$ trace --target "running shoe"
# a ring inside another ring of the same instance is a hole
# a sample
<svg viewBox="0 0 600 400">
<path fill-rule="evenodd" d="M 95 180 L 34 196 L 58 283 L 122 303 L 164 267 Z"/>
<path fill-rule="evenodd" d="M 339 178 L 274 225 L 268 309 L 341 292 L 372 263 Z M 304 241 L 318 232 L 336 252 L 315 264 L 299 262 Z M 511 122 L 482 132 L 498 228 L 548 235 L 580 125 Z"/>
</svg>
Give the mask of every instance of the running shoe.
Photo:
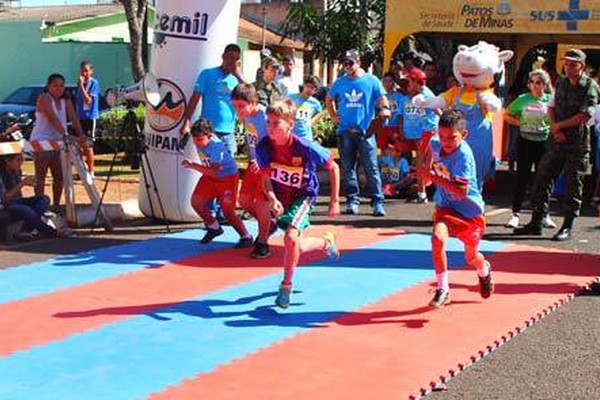
<svg viewBox="0 0 600 400">
<path fill-rule="evenodd" d="M 255 241 L 253 250 L 250 254 L 251 259 L 252 258 L 259 259 L 263 259 L 269 257 L 271 253 L 270 252 L 269 245 L 266 243 L 259 241 Z"/>
<path fill-rule="evenodd" d="M 491 267 L 490 263 L 486 260 L 485 262 L 488 268 L 488 272 L 487 276 L 483 277 L 479 277 L 479 284 L 480 294 L 482 298 L 486 299 L 490 297 L 494 290 L 494 286 L 491 275 Z"/>
<path fill-rule="evenodd" d="M 449 303 L 450 302 L 449 291 L 450 290 L 441 289 L 437 289 L 434 296 L 430 302 L 429 301 L 429 306 L 432 307 L 436 308 L 440 308 Z"/>
<path fill-rule="evenodd" d="M 323 236 L 324 240 L 326 240 L 329 244 L 328 248 L 326 250 L 327 257 L 333 260 L 338 260 L 340 257 L 340 253 L 337 247 L 336 242 L 336 237 L 335 232 L 331 231 L 327 231 Z"/>
<path fill-rule="evenodd" d="M 345 214 L 350 215 L 355 215 L 359 213 L 359 205 L 355 203 L 348 203 L 346 206 Z"/>
<path fill-rule="evenodd" d="M 373 206 L 373 215 L 379 217 L 381 217 L 386 216 L 386 212 L 383 203 L 378 202 L 380 203 L 375 203 Z"/>
<path fill-rule="evenodd" d="M 278 296 L 276 297 L 275 302 L 276 306 L 277 306 L 284 309 L 288 307 L 289 307 L 290 303 L 291 285 L 281 284 L 279 288 Z"/>
<path fill-rule="evenodd" d="M 206 244 L 212 242 L 214 238 L 218 237 L 224 233 L 223 229 L 220 227 L 216 229 L 207 228 L 207 231 L 205 235 L 200 241 L 201 244 Z"/>
<path fill-rule="evenodd" d="M 240 238 L 238 242 L 236 243 L 234 247 L 237 248 L 247 248 L 253 246 L 254 242 L 253 243 L 253 239 L 250 235 L 249 237 L 244 237 Z"/>
<path fill-rule="evenodd" d="M 552 220 L 549 214 L 545 214 L 547 215 L 542 219 L 542 224 L 544 228 L 550 228 L 552 229 L 557 227 L 556 223 Z"/>
<path fill-rule="evenodd" d="M 510 218 L 505 225 L 505 227 L 514 229 L 518 227 L 519 225 L 519 217 L 517 214 L 513 214 Z"/>
</svg>

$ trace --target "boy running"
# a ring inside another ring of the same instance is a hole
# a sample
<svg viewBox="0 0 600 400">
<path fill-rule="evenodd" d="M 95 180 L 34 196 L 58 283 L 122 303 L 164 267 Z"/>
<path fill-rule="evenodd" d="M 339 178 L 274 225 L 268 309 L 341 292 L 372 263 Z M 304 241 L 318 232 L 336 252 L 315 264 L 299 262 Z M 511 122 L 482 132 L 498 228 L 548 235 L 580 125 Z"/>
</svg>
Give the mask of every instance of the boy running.
<svg viewBox="0 0 600 400">
<path fill-rule="evenodd" d="M 236 215 L 235 208 L 237 199 L 239 176 L 237 166 L 233 157 L 224 143 L 214 134 L 212 124 L 206 119 L 200 118 L 191 126 L 191 135 L 196 146 L 201 163 L 196 163 L 187 159 L 182 160 L 182 167 L 202 172 L 202 175 L 192 195 L 191 202 L 193 208 L 203 220 L 208 231 L 199 243 L 206 244 L 224 233 L 222 228 L 209 207 L 215 199 L 218 199 L 228 220 L 241 237 L 235 247 L 244 248 L 252 246 L 252 238 L 241 219 Z"/>
<path fill-rule="evenodd" d="M 479 288 L 482 298 L 489 298 L 494 290 L 490 264 L 479 251 L 479 243 L 485 232 L 484 203 L 477 184 L 475 160 L 469 145 L 464 141 L 466 122 L 463 112 L 450 108 L 444 111 L 439 121 L 439 139 L 435 138 L 430 142 L 431 160 L 423 164 L 417 171 L 417 175 L 428 185 L 432 183 L 437 185 L 434 201 L 436 205 L 433 221 L 432 250 L 437 282 L 437 290 L 429 305 L 438 308 L 443 306 L 449 302 L 449 289 L 446 252 L 445 247 L 447 239 L 451 236 L 456 237 L 464 243 L 466 263 L 475 268 L 479 277 Z"/>
<path fill-rule="evenodd" d="M 271 216 L 270 211 L 264 207 L 257 207 L 257 202 L 267 199 L 262 185 L 260 173 L 256 159 L 256 147 L 259 141 L 268 135 L 267 130 L 267 124 L 266 107 L 258 102 L 258 95 L 255 87 L 251 84 L 242 83 L 235 87 L 232 93 L 232 102 L 238 116 L 245 123 L 245 139 L 248 156 L 248 166 L 244 175 L 239 197 L 240 206 L 258 221 L 258 236 L 254 244 L 254 249 L 249 255 L 253 258 L 266 258 L 271 255 L 268 240 L 269 234 L 274 232 L 277 228 L 275 220 Z"/>
<path fill-rule="evenodd" d="M 290 100 L 277 101 L 267 109 L 267 118 L 268 136 L 259 142 L 257 149 L 257 160 L 262 173 L 262 180 L 269 199 L 261 205 L 269 209 L 276 216 L 279 227 L 285 230 L 284 241 L 284 257 L 283 261 L 284 275 L 275 304 L 283 309 L 289 307 L 293 273 L 301 254 L 312 251 L 323 251 L 331 258 L 336 259 L 340 257 L 335 242 L 335 234 L 327 231 L 323 237 L 306 237 L 301 234 L 310 224 L 309 217 L 318 195 L 319 185 L 316 172 L 317 166 L 322 166 L 330 172 L 331 190 L 329 208 L 329 217 L 339 215 L 339 168 L 329 151 L 316 143 L 303 140 L 292 134 L 295 117 L 295 108 Z"/>
</svg>

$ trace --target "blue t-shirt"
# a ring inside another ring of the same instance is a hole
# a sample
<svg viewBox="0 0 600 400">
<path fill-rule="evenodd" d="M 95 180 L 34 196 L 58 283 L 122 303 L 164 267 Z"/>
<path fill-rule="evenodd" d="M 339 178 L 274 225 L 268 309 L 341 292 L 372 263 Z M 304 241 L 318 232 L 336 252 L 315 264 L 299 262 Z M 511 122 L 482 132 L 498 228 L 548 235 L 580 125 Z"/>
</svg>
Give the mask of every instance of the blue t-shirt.
<svg viewBox="0 0 600 400">
<path fill-rule="evenodd" d="M 412 99 L 408 98 L 403 107 L 399 112 L 399 115 L 403 117 L 403 130 L 404 138 L 409 139 L 417 140 L 421 138 L 424 131 L 432 131 L 437 129 L 439 118 L 434 109 L 412 106 Z M 426 97 L 435 97 L 434 93 L 424 85 L 420 94 Z"/>
<path fill-rule="evenodd" d="M 261 140 L 257 148 L 257 160 L 259 167 L 269 173 L 275 194 L 284 207 L 288 207 L 298 199 L 305 196 L 312 197 L 317 197 L 319 189 L 319 184 L 316 171 L 318 166 L 325 166 L 332 158 L 332 154 L 326 149 L 317 143 L 305 140 L 292 135 L 289 145 L 276 147 L 268 137 Z"/>
<path fill-rule="evenodd" d="M 234 75 L 225 72 L 219 67 L 204 69 L 198 76 L 193 91 L 202 95 L 202 104 L 201 117 L 208 119 L 212 124 L 215 132 L 224 133 L 233 133 L 235 128 L 236 113 L 231 100 L 231 92 L 239 83 L 237 79 Z"/>
<path fill-rule="evenodd" d="M 78 86 L 75 97 L 78 118 L 92 120 L 98 119 L 99 115 L 99 103 L 100 85 L 98 80 L 93 77 L 83 83 L 84 87 L 92 99 L 91 104 L 85 104 L 83 95 L 81 90 Z"/>
<path fill-rule="evenodd" d="M 393 156 L 381 155 L 378 160 L 380 168 L 382 180 L 383 183 L 397 183 L 401 181 L 410 171 L 410 165 L 407 160 L 403 157 L 398 158 Z"/>
<path fill-rule="evenodd" d="M 214 134 L 207 146 L 203 148 L 198 146 L 196 147 L 201 164 L 207 167 L 210 167 L 215 164 L 220 164 L 221 168 L 217 173 L 218 178 L 222 178 L 234 174 L 238 173 L 237 165 L 233 156 L 229 152 L 224 142 L 223 142 L 217 137 Z"/>
<path fill-rule="evenodd" d="M 248 153 L 248 155 L 252 161 L 256 159 L 256 147 L 261 140 L 268 135 L 267 126 L 267 122 L 266 107 L 259 103 L 256 115 L 246 117 L 244 121 L 245 123 L 245 136 Z"/>
<path fill-rule="evenodd" d="M 322 106 L 320 102 L 312 96 L 306 99 L 302 98 L 299 94 L 293 94 L 288 97 L 297 107 L 294 129 L 293 133 L 297 136 L 309 140 L 313 140 L 311 121 L 313 117 L 322 112 Z"/>
<path fill-rule="evenodd" d="M 332 99 L 336 101 L 340 121 L 338 129 L 338 133 L 351 129 L 359 129 L 363 132 L 366 132 L 368 127 L 375 115 L 375 110 L 378 99 L 385 95 L 385 90 L 380 80 L 372 74 L 366 73 L 357 78 L 351 78 L 347 76 L 340 77 L 335 81 L 330 89 L 329 93 Z"/>
<path fill-rule="evenodd" d="M 386 96 L 390 105 L 391 117 L 386 121 L 385 126 L 388 127 L 395 127 L 399 126 L 400 120 L 400 116 L 405 106 L 405 103 L 409 100 L 408 96 L 402 93 L 398 92 L 386 93 Z"/>
<path fill-rule="evenodd" d="M 434 172 L 439 175 L 457 181 L 468 184 L 468 191 L 466 196 L 462 197 L 439 186 L 436 189 L 434 200 L 437 207 L 450 208 L 464 217 L 473 218 L 484 214 L 484 202 L 478 187 L 476 173 L 475 160 L 471 149 L 467 142 L 463 141 L 459 147 L 452 153 L 448 155 L 441 155 L 441 146 L 438 137 L 433 137 L 430 143 L 430 147 L 432 154 L 432 167 Z"/>
</svg>

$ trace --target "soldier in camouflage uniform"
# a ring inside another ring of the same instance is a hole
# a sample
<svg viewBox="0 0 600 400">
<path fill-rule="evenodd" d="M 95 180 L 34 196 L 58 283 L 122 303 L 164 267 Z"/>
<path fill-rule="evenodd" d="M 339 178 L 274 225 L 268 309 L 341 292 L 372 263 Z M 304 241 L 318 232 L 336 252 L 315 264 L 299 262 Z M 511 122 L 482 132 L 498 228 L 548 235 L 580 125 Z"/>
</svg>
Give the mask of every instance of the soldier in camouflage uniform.
<svg viewBox="0 0 600 400">
<path fill-rule="evenodd" d="M 579 215 L 582 201 L 583 177 L 589 173 L 590 161 L 590 128 L 588 121 L 594 116 L 599 90 L 596 83 L 584 73 L 586 56 L 580 49 L 569 49 L 565 55 L 564 74 L 558 78 L 554 98 L 549 105 L 549 114 L 551 121 L 552 144 L 551 149 L 540 162 L 533 188 L 532 198 L 533 212 L 531 221 L 523 227 L 514 230 L 514 235 L 542 235 L 542 220 L 549 208 L 548 201 L 553 181 L 564 171 L 566 182 L 564 200 L 564 219 L 561 228 L 552 238 L 556 241 L 563 241 L 571 238 L 574 219 Z"/>
<path fill-rule="evenodd" d="M 256 89 L 259 103 L 266 107 L 270 106 L 274 101 L 280 99 L 282 95 L 281 91 L 275 83 L 275 79 L 278 73 L 280 64 L 277 59 L 271 56 L 263 58 L 262 65 L 262 76 L 257 81 L 253 83 Z"/>
</svg>

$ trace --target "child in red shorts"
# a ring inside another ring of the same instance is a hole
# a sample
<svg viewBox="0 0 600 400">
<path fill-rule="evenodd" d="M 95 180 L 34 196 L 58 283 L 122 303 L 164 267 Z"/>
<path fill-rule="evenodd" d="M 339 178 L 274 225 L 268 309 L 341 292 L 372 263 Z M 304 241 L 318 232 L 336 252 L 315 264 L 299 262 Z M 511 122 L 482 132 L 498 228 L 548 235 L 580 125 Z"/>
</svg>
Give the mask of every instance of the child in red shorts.
<svg viewBox="0 0 600 400">
<path fill-rule="evenodd" d="M 428 185 L 432 183 L 437 185 L 434 201 L 436 205 L 432 241 L 433 260 L 436 274 L 437 290 L 429 305 L 438 308 L 443 306 L 449 302 L 449 289 L 446 252 L 445 247 L 448 238 L 452 236 L 462 241 L 465 247 L 465 257 L 468 264 L 476 269 L 479 279 L 479 292 L 484 299 L 490 297 L 494 290 L 490 264 L 479 251 L 479 243 L 485 233 L 484 204 L 477 182 L 474 156 L 468 144 L 464 141 L 466 121 L 463 113 L 458 110 L 450 109 L 443 112 L 439 124 L 439 138 L 431 139 L 429 160 L 417 170 L 417 175 Z"/>
<path fill-rule="evenodd" d="M 207 119 L 201 118 L 191 126 L 191 135 L 199 153 L 200 164 L 187 159 L 183 160 L 182 164 L 184 168 L 192 169 L 203 173 L 192 195 L 191 202 L 193 208 L 203 220 L 207 228 L 207 232 L 200 242 L 204 244 L 209 243 L 224 232 L 209 206 L 215 198 L 219 200 L 225 215 L 241 238 L 234 247 L 239 248 L 249 247 L 253 245 L 252 237 L 248 232 L 243 222 L 235 212 L 238 192 L 239 175 L 235 160 L 224 144 L 213 132 L 212 124 Z"/>
</svg>

